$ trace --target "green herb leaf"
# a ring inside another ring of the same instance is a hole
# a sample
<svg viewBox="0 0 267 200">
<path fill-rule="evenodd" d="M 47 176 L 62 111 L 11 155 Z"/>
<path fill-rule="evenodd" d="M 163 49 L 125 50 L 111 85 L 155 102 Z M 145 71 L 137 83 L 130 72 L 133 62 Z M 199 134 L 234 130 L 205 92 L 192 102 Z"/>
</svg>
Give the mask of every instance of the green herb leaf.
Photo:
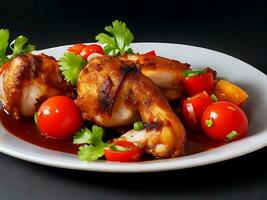
<svg viewBox="0 0 267 200">
<path fill-rule="evenodd" d="M 213 124 L 213 120 L 211 119 L 207 120 L 205 120 L 205 122 L 206 126 L 210 128 Z"/>
<path fill-rule="evenodd" d="M 126 26 L 125 22 L 120 22 L 122 21 L 115 20 L 112 24 L 112 26 L 107 26 L 104 28 L 108 33 L 109 34 L 103 33 L 99 33 L 96 37 L 95 39 L 104 46 L 104 50 L 106 54 L 114 56 L 118 54 L 122 55 L 126 53 L 131 53 L 133 52 L 131 48 L 130 49 L 130 45 L 134 38 L 133 34 L 131 32 Z"/>
<path fill-rule="evenodd" d="M 117 145 L 113 144 L 109 146 L 110 149 L 114 151 L 126 152 L 131 150 L 131 148 L 129 148 Z"/>
<path fill-rule="evenodd" d="M 137 131 L 142 130 L 145 128 L 143 123 L 140 121 L 138 121 L 134 123 L 133 128 L 133 129 Z"/>
<path fill-rule="evenodd" d="M 211 95 L 211 100 L 214 102 L 218 102 L 218 99 L 216 95 L 214 94 Z"/>
<path fill-rule="evenodd" d="M 12 58 L 13 58 L 18 55 L 21 54 L 30 52 L 35 50 L 35 46 L 30 44 L 29 43 L 26 47 L 25 45 L 28 41 L 28 38 L 22 35 L 21 35 L 16 38 L 16 39 L 11 42 L 10 47 L 12 50 L 13 51 L 11 59 Z"/>
<path fill-rule="evenodd" d="M 82 129 L 78 132 L 77 132 L 73 138 L 73 143 L 76 144 L 91 144 L 92 142 L 93 135 L 91 131 L 87 128 L 84 128 Z"/>
<path fill-rule="evenodd" d="M 191 77 L 206 73 L 208 71 L 205 70 L 197 69 L 194 69 L 190 70 L 184 70 L 183 72 L 183 76 L 186 77 Z"/>
<path fill-rule="evenodd" d="M 9 30 L 5 29 L 0 29 L 0 65 L 1 67 L 3 63 L 4 64 L 8 59 L 8 57 L 6 56 L 6 52 L 9 42 L 8 44 L 9 36 Z"/>
<path fill-rule="evenodd" d="M 238 133 L 236 131 L 232 131 L 226 136 L 227 140 L 231 141 L 232 140 L 238 136 Z"/>
<path fill-rule="evenodd" d="M 20 54 L 27 53 L 31 52 L 31 51 L 35 50 L 35 46 L 30 44 L 26 45 L 27 41 L 28 43 L 28 38 L 24 36 L 19 36 L 14 40 L 12 41 L 10 45 L 9 44 L 9 30 L 5 29 L 0 29 L 0 66 L 11 59 Z M 9 45 L 12 51 L 12 55 L 11 56 L 7 56 L 6 53 L 8 45 Z"/>
<path fill-rule="evenodd" d="M 84 146 L 79 147 L 79 150 L 78 155 L 80 160 L 83 161 L 94 161 L 100 158 L 104 155 L 104 145 L 103 147 L 101 146 L 86 145 L 82 145 Z"/>
<path fill-rule="evenodd" d="M 60 58 L 59 66 L 60 64 L 60 69 L 62 72 L 65 78 L 65 80 L 69 82 L 73 85 L 75 85 L 77 81 L 80 71 L 84 68 L 87 63 L 87 62 L 84 58 L 73 53 L 67 52 L 65 52 L 63 56 L 63 57 Z"/>
<path fill-rule="evenodd" d="M 81 146 L 80 145 L 78 155 L 80 160 L 85 161 L 94 161 L 100 158 L 104 155 L 104 150 L 105 144 L 102 140 L 104 129 L 95 125 L 93 126 L 92 127 L 92 131 L 86 128 L 81 129 L 78 133 L 76 133 L 73 139 L 73 143 L 76 144 L 86 144 Z"/>
</svg>

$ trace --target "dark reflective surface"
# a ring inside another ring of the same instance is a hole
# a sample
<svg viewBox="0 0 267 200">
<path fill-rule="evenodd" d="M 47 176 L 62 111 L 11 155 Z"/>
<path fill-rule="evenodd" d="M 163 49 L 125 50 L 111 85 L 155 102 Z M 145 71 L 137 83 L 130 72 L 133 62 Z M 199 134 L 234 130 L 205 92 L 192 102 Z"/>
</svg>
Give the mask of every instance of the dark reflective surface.
<svg viewBox="0 0 267 200">
<path fill-rule="evenodd" d="M 13 1 L 1 2 L 0 11 L 1 11 L 0 26 L 9 28 L 13 37 L 22 33 L 30 37 L 30 41 L 37 44 L 39 49 L 77 42 L 89 42 L 94 40 L 94 36 L 115 19 L 125 20 L 135 34 L 135 41 L 152 41 L 181 43 L 209 48 L 229 54 L 250 64 L 267 74 L 267 60 L 266 56 L 267 48 L 267 18 L 266 7 L 263 1 L 236 1 L 232 2 L 222 1 L 210 1 L 206 0 L 197 2 L 187 1 L 174 2 L 170 1 L 157 2 L 153 1 L 109 2 L 79 2 L 31 0 L 27 1 Z M 267 166 L 266 161 L 267 149 L 265 148 L 256 152 L 234 159 L 220 163 L 191 169 L 167 172 L 140 174 L 109 174 L 58 169 L 39 165 L 19 160 L 0 153 L 0 199 L 123 199 L 213 199 L 267 199 Z"/>
</svg>

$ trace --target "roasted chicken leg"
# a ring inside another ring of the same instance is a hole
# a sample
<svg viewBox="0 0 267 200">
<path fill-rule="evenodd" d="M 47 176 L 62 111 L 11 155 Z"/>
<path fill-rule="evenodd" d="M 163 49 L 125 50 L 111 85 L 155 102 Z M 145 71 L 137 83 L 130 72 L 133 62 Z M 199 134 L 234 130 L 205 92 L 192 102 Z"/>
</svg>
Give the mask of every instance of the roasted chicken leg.
<svg viewBox="0 0 267 200">
<path fill-rule="evenodd" d="M 147 153 L 151 154 L 158 157 L 175 157 L 183 154 L 185 139 L 185 131 L 182 124 L 170 107 L 166 99 L 155 84 L 149 78 L 142 74 L 136 63 L 128 60 L 122 60 L 117 57 L 105 56 L 95 58 L 83 69 L 79 76 L 77 84 L 77 95 L 76 104 L 82 112 L 83 118 L 101 126 L 108 127 L 113 127 L 131 124 L 141 115 L 142 121 L 146 124 L 146 128 L 142 136 L 137 142 L 143 145 Z M 128 140 L 128 137 L 124 135 L 121 139 Z"/>
<path fill-rule="evenodd" d="M 19 118 L 21 116 L 29 117 L 34 115 L 40 104 L 47 98 L 55 95 L 59 95 L 72 96 L 74 93 L 74 88 L 65 81 L 59 69 L 57 60 L 44 54 L 37 55 L 29 54 L 24 54 L 16 57 L 10 62 L 2 73 L 0 77 L 0 98 L 4 108 L 8 113 L 13 114 L 14 118 Z"/>
<path fill-rule="evenodd" d="M 152 56 L 141 54 L 129 54 L 127 55 L 119 56 L 119 59 L 125 62 L 129 62 L 130 61 L 136 64 L 136 66 L 140 69 L 143 74 L 151 79 L 160 89 L 163 94 L 169 101 L 177 99 L 182 95 L 183 91 L 181 83 L 182 73 L 184 70 L 188 70 L 190 66 L 189 64 L 178 62 L 180 61 L 165 58 L 158 56 Z"/>
</svg>

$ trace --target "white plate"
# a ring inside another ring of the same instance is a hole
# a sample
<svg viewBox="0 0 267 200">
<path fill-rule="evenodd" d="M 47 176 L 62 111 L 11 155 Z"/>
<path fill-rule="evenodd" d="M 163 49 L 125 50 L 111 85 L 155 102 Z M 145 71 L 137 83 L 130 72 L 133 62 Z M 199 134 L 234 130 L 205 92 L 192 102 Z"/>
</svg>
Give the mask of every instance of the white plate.
<svg viewBox="0 0 267 200">
<path fill-rule="evenodd" d="M 155 50 L 158 55 L 179 60 L 183 62 L 187 62 L 196 67 L 206 66 L 210 66 L 216 70 L 221 77 L 227 77 L 227 79 L 236 83 L 244 88 L 249 93 L 250 97 L 247 107 L 247 111 L 250 119 L 249 124 L 249 136 L 245 138 L 208 151 L 187 156 L 171 159 L 148 161 L 133 163 L 119 163 L 103 161 L 90 162 L 88 163 L 82 162 L 74 155 L 68 154 L 46 149 L 33 145 L 21 140 L 10 134 L 0 124 L 0 151 L 4 153 L 18 158 L 36 163 L 57 167 L 80 170 L 110 172 L 144 172 L 159 171 L 179 169 L 199 166 L 217 162 L 229 159 L 243 155 L 261 148 L 267 145 L 267 95 L 266 91 L 267 81 L 267 76 L 251 66 L 237 59 L 219 52 L 197 47 L 176 44 L 156 43 L 135 43 L 132 46 L 135 51 L 140 52 Z M 68 47 L 67 45 L 40 51 L 49 55 L 59 58 Z"/>
</svg>

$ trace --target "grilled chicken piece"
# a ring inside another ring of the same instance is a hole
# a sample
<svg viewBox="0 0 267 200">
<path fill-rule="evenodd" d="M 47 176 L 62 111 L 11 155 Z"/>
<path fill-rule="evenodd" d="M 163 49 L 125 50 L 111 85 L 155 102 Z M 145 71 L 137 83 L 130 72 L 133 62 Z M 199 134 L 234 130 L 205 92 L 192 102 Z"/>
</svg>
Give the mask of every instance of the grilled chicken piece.
<svg viewBox="0 0 267 200">
<path fill-rule="evenodd" d="M 122 87 L 128 89 L 131 93 L 131 100 L 133 104 L 137 109 L 141 116 L 142 120 L 145 124 L 146 129 L 142 130 L 140 136 L 140 132 L 133 130 L 122 136 L 120 139 L 130 141 L 137 142 L 143 145 L 147 153 L 151 154 L 156 157 L 176 157 L 184 154 L 185 132 L 184 127 L 178 118 L 169 105 L 165 97 L 161 93 L 160 91 L 151 80 L 139 72 L 135 72 L 128 75 L 124 82 Z"/>
<path fill-rule="evenodd" d="M 122 90 L 123 95 L 118 94 L 122 83 L 127 75 L 129 67 L 122 67 L 127 65 L 116 57 L 108 56 L 102 56 L 93 59 L 81 72 L 78 78 L 77 85 L 77 98 L 75 102 L 82 112 L 82 115 L 85 120 L 89 120 L 101 126 L 108 127 L 115 127 L 127 125 L 133 123 L 137 119 L 139 115 L 135 107 L 131 105 L 127 99 L 131 93 L 127 94 L 128 90 Z"/>
<path fill-rule="evenodd" d="M 141 138 L 135 141 L 143 145 L 147 153 L 151 154 L 157 157 L 176 157 L 182 155 L 184 151 L 185 135 L 185 131 L 182 124 L 170 107 L 166 99 L 161 93 L 157 86 L 147 77 L 143 75 L 134 62 L 130 61 L 122 61 L 117 57 L 103 56 L 94 59 L 83 69 L 79 76 L 77 84 L 77 92 L 78 96 L 75 102 L 82 112 L 83 118 L 91 121 L 101 126 L 108 127 L 113 127 L 131 124 L 141 115 L 142 121 L 146 124 L 146 128 Z M 131 140 L 131 137 L 124 135 L 120 140 Z"/>
<path fill-rule="evenodd" d="M 5 110 L 16 118 L 18 118 L 21 116 L 29 117 L 34 115 L 40 104 L 47 98 L 52 96 L 59 95 L 74 96 L 74 88 L 68 84 L 64 79 L 59 69 L 57 60 L 44 54 L 37 55 L 29 54 L 25 54 L 18 56 L 11 61 L 0 76 L 0 98 Z"/>
<path fill-rule="evenodd" d="M 126 62 L 130 61 L 135 63 L 137 67 L 141 70 L 143 74 L 151 79 L 161 90 L 164 95 L 169 101 L 171 100 L 178 99 L 182 95 L 183 91 L 182 86 L 180 81 L 182 77 L 182 72 L 189 69 L 190 65 L 185 63 L 182 63 L 178 61 L 165 58 L 158 56 L 152 56 L 140 54 L 129 54 L 127 55 L 119 56 L 119 59 Z"/>
</svg>

